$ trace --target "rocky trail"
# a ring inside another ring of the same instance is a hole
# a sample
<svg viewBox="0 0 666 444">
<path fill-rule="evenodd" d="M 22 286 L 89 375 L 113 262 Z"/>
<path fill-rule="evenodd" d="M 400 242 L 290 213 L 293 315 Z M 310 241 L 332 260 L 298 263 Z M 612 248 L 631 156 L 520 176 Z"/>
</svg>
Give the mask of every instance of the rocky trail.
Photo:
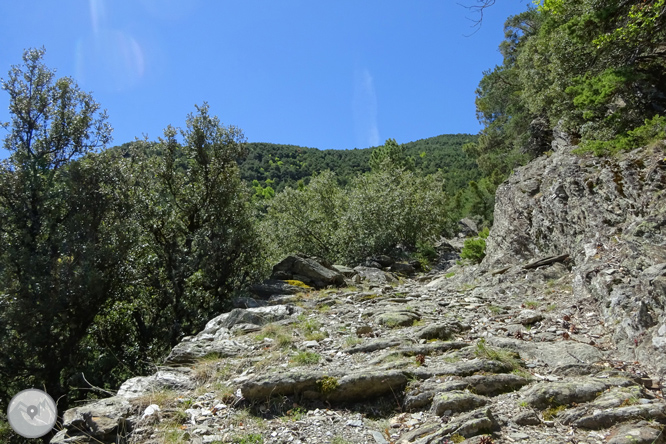
<svg viewBox="0 0 666 444">
<path fill-rule="evenodd" d="M 95 404 L 67 412 L 65 429 L 75 437 L 77 428 L 86 429 L 103 442 L 131 426 L 130 442 L 395 443 L 439 443 L 443 442 L 642 443 L 662 442 L 661 427 L 666 418 L 666 407 L 659 382 L 637 363 L 617 360 L 607 327 L 592 301 L 573 298 L 571 273 L 562 262 L 534 269 L 515 266 L 499 274 L 487 273 L 474 279 L 474 272 L 457 266 L 445 272 L 398 279 L 385 271 L 351 288 L 315 290 L 303 289 L 299 294 L 275 297 L 256 308 L 237 309 L 211 320 L 203 332 L 177 346 L 157 374 L 126 381 L 116 397 L 99 402 L 107 405 L 105 417 Z"/>
<path fill-rule="evenodd" d="M 497 191 L 494 225 L 487 240 L 487 256 L 480 265 L 454 265 L 461 241 L 441 245 L 440 263 L 427 273 L 415 273 L 411 264 L 391 264 L 378 258 L 352 270 L 344 267 L 333 268 L 306 258 L 290 257 L 274 269 L 273 280 L 253 288 L 258 298 L 233 301 L 238 308 L 212 319 L 198 336 L 183 339 L 154 375 L 126 380 L 115 396 L 69 410 L 53 443 L 352 443 L 567 443 L 578 444 L 663 443 L 666 408 L 661 386 L 666 370 L 666 162 L 664 144 L 605 159 L 575 155 L 566 135 L 555 134 L 552 152 L 517 170 Z M 317 288 L 304 288 L 300 280 Z"/>
</svg>

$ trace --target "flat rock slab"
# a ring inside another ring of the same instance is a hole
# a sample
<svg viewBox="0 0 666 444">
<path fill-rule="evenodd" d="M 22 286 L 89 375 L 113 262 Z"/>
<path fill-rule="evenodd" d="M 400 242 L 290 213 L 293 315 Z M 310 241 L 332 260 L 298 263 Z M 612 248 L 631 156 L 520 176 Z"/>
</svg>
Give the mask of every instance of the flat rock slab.
<svg viewBox="0 0 666 444">
<path fill-rule="evenodd" d="M 656 428 L 647 426 L 629 425 L 624 425 L 617 428 L 612 434 L 606 444 L 662 444 L 665 442 L 662 431 Z"/>
<path fill-rule="evenodd" d="M 416 338 L 429 340 L 434 339 L 448 340 L 455 334 L 461 333 L 469 329 L 470 327 L 454 321 L 449 323 L 437 323 L 426 326 L 416 332 Z"/>
<path fill-rule="evenodd" d="M 232 357 L 241 353 L 245 348 L 235 340 L 226 339 L 218 341 L 200 341 L 182 342 L 175 346 L 165 360 L 165 365 L 180 365 L 192 363 L 199 359 L 211 354 L 216 354 L 222 357 Z"/>
<path fill-rule="evenodd" d="M 433 399 L 431 410 L 433 414 L 440 416 L 444 414 L 448 414 L 468 411 L 486 405 L 489 401 L 489 399 L 485 397 L 476 395 L 467 391 L 455 390 L 437 394 Z"/>
<path fill-rule="evenodd" d="M 496 373 L 505 373 L 514 370 L 512 366 L 498 361 L 481 359 L 473 359 L 473 360 L 454 363 L 434 368 L 418 367 L 410 372 L 413 376 L 419 379 L 427 379 L 436 376 L 443 376 L 447 375 L 456 376 L 469 376 L 479 372 Z"/>
<path fill-rule="evenodd" d="M 529 388 L 524 395 L 526 402 L 535 408 L 542 409 L 575 403 L 582 403 L 592 401 L 601 395 L 608 387 L 635 385 L 633 381 L 622 378 L 579 378 L 571 381 L 541 383 Z"/>
<path fill-rule="evenodd" d="M 265 400 L 274 395 L 285 395 L 300 394 L 309 399 L 324 399 L 331 402 L 343 402 L 376 398 L 387 394 L 400 392 L 407 383 L 407 377 L 402 372 L 394 370 L 380 371 L 359 372 L 346 375 L 334 374 L 325 374 L 321 372 L 291 372 L 271 375 L 246 381 L 241 386 L 241 392 L 244 398 L 250 400 Z M 322 382 L 327 380 L 334 382 L 331 388 L 322 388 Z"/>
<path fill-rule="evenodd" d="M 412 326 L 414 322 L 420 320 L 421 316 L 417 313 L 412 311 L 406 310 L 400 311 L 391 311 L 379 314 L 375 317 L 375 321 L 380 325 L 383 325 L 390 328 L 395 327 L 401 326 L 405 327 Z"/>
<path fill-rule="evenodd" d="M 594 411 L 591 415 L 586 415 L 572 423 L 574 427 L 593 429 L 599 429 L 611 427 L 615 424 L 632 420 L 655 420 L 662 423 L 666 418 L 666 406 L 662 403 L 655 404 L 637 405 L 622 407 L 615 409 Z"/>
<path fill-rule="evenodd" d="M 560 366 L 571 364 L 591 364 L 604 360 L 605 356 L 603 352 L 595 347 L 590 345 L 572 341 L 561 341 L 549 343 L 536 342 L 532 342 L 509 338 L 497 337 L 490 337 L 486 339 L 487 343 L 496 347 L 505 348 L 515 351 L 524 359 L 536 359 L 553 368 Z"/>
<path fill-rule="evenodd" d="M 230 329 L 235 325 L 245 323 L 259 325 L 261 326 L 284 319 L 301 311 L 297 308 L 289 305 L 274 305 L 272 306 L 266 306 L 244 309 L 238 308 L 226 313 L 224 313 L 208 321 L 204 329 L 197 337 L 201 337 L 205 334 L 211 334 L 213 335 L 221 329 Z"/>
<path fill-rule="evenodd" d="M 67 410 L 63 417 L 63 430 L 51 441 L 52 443 L 105 442 L 109 438 L 114 438 L 119 430 L 126 430 L 131 428 L 127 423 L 127 419 L 131 413 L 133 407 L 126 399 L 118 397 L 111 397 L 79 407 Z"/>
<path fill-rule="evenodd" d="M 124 382 L 120 387 L 116 395 L 121 398 L 130 399 L 139 397 L 162 390 L 168 390 L 183 391 L 195 389 L 195 384 L 191 377 L 192 370 L 188 368 L 166 368 L 157 371 L 153 376 L 143 377 L 134 377 Z"/>
<path fill-rule="evenodd" d="M 259 284 L 255 284 L 250 287 L 250 291 L 260 297 L 265 298 L 269 298 L 276 295 L 293 295 L 304 292 L 306 289 L 302 287 L 291 285 L 282 280 L 272 279 L 268 279 Z"/>
<path fill-rule="evenodd" d="M 491 433 L 499 429 L 499 425 L 492 413 L 490 409 L 480 409 L 454 419 L 439 430 L 436 435 L 445 438 L 449 438 L 455 434 L 468 438 L 482 434 Z M 432 442 L 439 442 L 437 441 L 429 441 Z"/>
</svg>

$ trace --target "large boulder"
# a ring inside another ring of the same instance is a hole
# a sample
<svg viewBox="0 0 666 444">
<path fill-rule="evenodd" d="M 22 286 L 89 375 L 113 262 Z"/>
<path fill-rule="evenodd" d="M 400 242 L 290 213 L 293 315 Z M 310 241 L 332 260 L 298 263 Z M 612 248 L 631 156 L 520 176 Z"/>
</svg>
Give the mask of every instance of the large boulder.
<svg viewBox="0 0 666 444">
<path fill-rule="evenodd" d="M 344 284 L 344 276 L 334 268 L 323 261 L 319 261 L 314 258 L 301 255 L 289 255 L 284 259 L 273 267 L 272 274 L 272 279 L 293 280 L 297 280 L 316 287 L 320 288 L 331 285 L 339 286 Z"/>
<path fill-rule="evenodd" d="M 104 399 L 79 407 L 67 410 L 63 416 L 63 429 L 49 441 L 53 444 L 94 443 L 108 443 L 123 442 L 127 435 L 132 429 L 130 418 L 133 408 L 127 399 L 120 397 L 112 397 Z"/>
</svg>

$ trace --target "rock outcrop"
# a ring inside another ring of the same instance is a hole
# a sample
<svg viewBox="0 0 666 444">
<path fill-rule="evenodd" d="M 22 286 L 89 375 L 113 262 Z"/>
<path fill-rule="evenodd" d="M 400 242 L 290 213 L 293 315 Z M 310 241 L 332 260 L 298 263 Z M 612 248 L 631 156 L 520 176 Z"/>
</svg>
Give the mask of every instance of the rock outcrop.
<svg viewBox="0 0 666 444">
<path fill-rule="evenodd" d="M 487 241 L 487 255 L 481 268 L 490 270 L 519 265 L 542 257 L 568 254 L 571 261 L 574 291 L 578 300 L 590 300 L 599 306 L 605 323 L 612 328 L 614 343 L 621 359 L 641 361 L 650 365 L 661 375 L 666 374 L 666 211 L 666 160 L 662 146 L 640 149 L 612 158 L 572 155 L 573 147 L 561 144 L 551 156 L 544 156 L 517 170 L 497 191 L 494 226 Z"/>
</svg>

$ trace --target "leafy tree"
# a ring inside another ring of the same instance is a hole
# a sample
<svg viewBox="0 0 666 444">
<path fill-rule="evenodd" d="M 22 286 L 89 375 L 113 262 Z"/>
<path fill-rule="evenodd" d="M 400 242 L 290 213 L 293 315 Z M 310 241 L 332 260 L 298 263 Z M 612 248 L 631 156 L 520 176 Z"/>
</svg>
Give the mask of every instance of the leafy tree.
<svg viewBox="0 0 666 444">
<path fill-rule="evenodd" d="M 114 185 L 120 176 L 109 156 L 92 153 L 110 141 L 111 128 L 106 121 L 106 115 L 89 94 L 82 92 L 71 78 L 57 78 L 42 62 L 44 49 L 30 49 L 23 54 L 23 64 L 12 67 L 1 88 L 9 94 L 11 122 L 4 125 L 10 130 L 3 146 L 12 153 L 0 166 L 0 306 L 0 396 L 5 404 L 12 393 L 30 386 L 44 387 L 55 399 L 67 393 L 68 379 L 85 353 L 80 346 L 96 316 L 104 305 L 118 296 L 122 278 L 122 262 L 131 243 L 122 227 L 128 208 L 115 196 Z M 59 406 L 66 406 L 68 400 L 62 399 Z"/>
<path fill-rule="evenodd" d="M 136 209 L 136 217 L 142 240 L 133 254 L 140 268 L 138 288 L 150 289 L 138 298 L 150 298 L 150 304 L 146 304 L 133 316 L 144 342 L 160 337 L 160 332 L 168 332 L 167 339 L 161 342 L 162 347 L 175 345 L 184 335 L 192 334 L 202 328 L 211 316 L 224 310 L 231 295 L 245 283 L 255 278 L 262 265 L 261 251 L 251 218 L 248 194 L 240 179 L 237 163 L 245 154 L 244 137 L 239 128 L 221 125 L 218 118 L 209 115 L 209 106 L 205 104 L 196 108 L 196 113 L 188 115 L 186 130 L 179 131 L 169 125 L 156 148 L 164 154 L 159 157 L 143 158 L 136 163 L 134 198 Z M 183 139 L 182 146 L 176 139 L 179 132 Z M 179 159 L 185 159 L 186 165 L 178 167 Z"/>
<path fill-rule="evenodd" d="M 384 145 L 374 149 L 370 155 L 369 164 L 373 171 L 389 168 L 403 168 L 409 170 L 414 170 L 414 158 L 405 154 L 403 146 L 398 144 L 394 139 L 387 139 Z"/>
</svg>

